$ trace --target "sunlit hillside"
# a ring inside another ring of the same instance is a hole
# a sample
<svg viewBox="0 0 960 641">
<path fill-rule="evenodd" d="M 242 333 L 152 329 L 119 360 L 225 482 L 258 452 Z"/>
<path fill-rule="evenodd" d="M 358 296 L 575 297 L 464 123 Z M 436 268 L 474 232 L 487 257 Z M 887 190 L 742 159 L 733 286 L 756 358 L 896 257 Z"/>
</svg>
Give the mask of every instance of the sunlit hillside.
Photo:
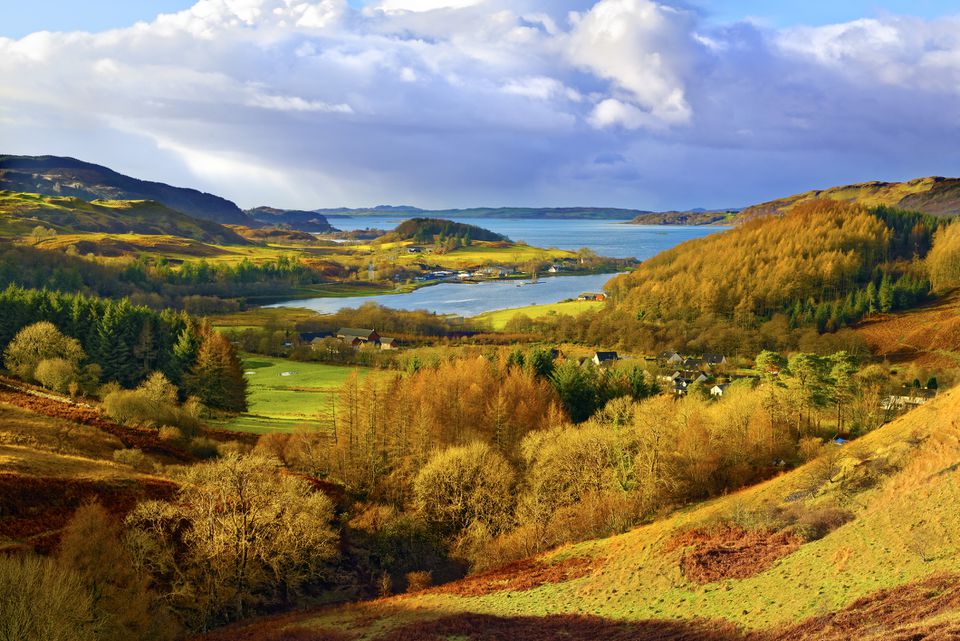
<svg viewBox="0 0 960 641">
<path fill-rule="evenodd" d="M 960 582 L 954 561 L 960 550 L 960 520 L 955 509 L 960 496 L 957 462 L 960 458 L 960 392 L 952 391 L 854 443 L 826 445 L 818 458 L 798 469 L 753 488 L 690 509 L 616 537 L 567 546 L 531 560 L 445 586 L 350 607 L 272 619 L 205 637 L 209 639 L 500 639 L 597 639 L 832 639 L 951 638 L 960 631 Z"/>
</svg>

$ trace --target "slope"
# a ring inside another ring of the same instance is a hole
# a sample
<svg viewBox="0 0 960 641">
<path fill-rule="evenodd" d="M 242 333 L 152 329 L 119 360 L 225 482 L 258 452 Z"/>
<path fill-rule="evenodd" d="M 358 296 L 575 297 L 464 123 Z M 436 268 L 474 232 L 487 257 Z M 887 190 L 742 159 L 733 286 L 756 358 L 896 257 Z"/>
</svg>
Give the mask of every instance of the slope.
<svg viewBox="0 0 960 641">
<path fill-rule="evenodd" d="M 38 193 L 50 196 L 68 196 L 90 201 L 101 199 L 110 200 L 153 200 L 177 211 L 202 219 L 227 224 L 250 225 L 251 219 L 234 203 L 221 197 L 187 188 L 174 187 L 163 183 L 140 180 L 123 175 L 109 168 L 72 158 L 51 156 L 24 156 L 0 155 L 0 189 L 23 192 Z"/>
<path fill-rule="evenodd" d="M 829 445 L 822 455 L 805 466 L 747 490 L 690 508 L 619 536 L 570 546 L 500 570 L 415 594 L 263 621 L 212 635 L 208 639 L 374 639 L 379 640 L 432 639 L 700 639 L 770 641 L 775 639 L 922 638 L 935 631 L 946 637 L 960 629 L 960 576 L 956 572 L 960 543 L 960 521 L 955 508 L 960 496 L 960 433 L 956 418 L 960 409 L 960 391 L 952 391 L 847 446 Z"/>
<path fill-rule="evenodd" d="M 737 216 L 737 221 L 742 222 L 769 215 L 781 215 L 793 209 L 796 205 L 818 199 L 826 199 L 859 204 L 869 207 L 886 206 L 944 217 L 957 215 L 960 211 L 960 178 L 926 177 L 903 182 L 883 182 L 875 181 L 806 192 L 748 207 Z"/>
<path fill-rule="evenodd" d="M 313 211 L 291 210 L 280 209 L 264 206 L 248 210 L 245 212 L 258 223 L 270 227 L 275 227 L 281 225 L 306 232 L 323 233 L 336 231 L 322 214 Z"/>
<path fill-rule="evenodd" d="M 154 431 L 122 427 L 102 418 L 95 409 L 72 403 L 5 377 L 0 377 L 0 551 L 15 548 L 32 548 L 47 550 L 56 543 L 59 531 L 78 506 L 95 499 L 116 514 L 122 514 L 144 499 L 171 497 L 177 487 L 169 481 L 115 459 L 142 461 L 139 467 L 152 462 L 180 462 L 191 459 L 190 455 L 159 440 Z M 142 452 L 126 459 L 117 452 Z"/>
<path fill-rule="evenodd" d="M 214 222 L 193 218 L 153 201 L 114 201 L 100 200 L 91 202 L 71 197 L 50 197 L 36 194 L 0 191 L 0 225 L 8 231 L 23 233 L 33 229 L 37 224 L 47 225 L 59 232 L 133 233 L 147 235 L 166 235 L 219 244 L 248 244 L 247 240 L 234 231 Z"/>
</svg>

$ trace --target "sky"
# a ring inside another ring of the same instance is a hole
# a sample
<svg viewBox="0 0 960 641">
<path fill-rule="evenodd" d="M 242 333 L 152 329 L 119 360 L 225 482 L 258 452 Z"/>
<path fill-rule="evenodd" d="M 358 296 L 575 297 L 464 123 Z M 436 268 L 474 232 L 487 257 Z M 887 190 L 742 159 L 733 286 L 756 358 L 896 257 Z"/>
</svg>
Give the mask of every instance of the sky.
<svg viewBox="0 0 960 641">
<path fill-rule="evenodd" d="M 657 209 L 741 206 L 801 191 L 853 182 L 960 173 L 960 5 L 940 0 L 887 1 L 653 0 L 186 0 L 32 0 L 28 2 L 0 2 L 0 153 L 68 155 L 109 166 L 128 175 L 202 189 L 233 199 L 245 207 L 264 205 L 292 208 L 410 204 L 428 207 L 589 205 Z"/>
</svg>

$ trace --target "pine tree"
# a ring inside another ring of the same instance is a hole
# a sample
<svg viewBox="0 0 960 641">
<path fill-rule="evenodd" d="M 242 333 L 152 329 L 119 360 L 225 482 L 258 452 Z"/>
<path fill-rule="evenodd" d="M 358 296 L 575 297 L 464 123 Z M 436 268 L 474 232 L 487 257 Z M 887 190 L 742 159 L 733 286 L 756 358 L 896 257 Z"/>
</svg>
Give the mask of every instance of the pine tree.
<svg viewBox="0 0 960 641">
<path fill-rule="evenodd" d="M 201 329 L 201 341 L 197 354 L 196 363 L 185 379 L 186 387 L 205 404 L 212 407 L 237 412 L 247 411 L 247 384 L 241 363 L 233 347 L 226 338 L 206 326 Z"/>
<path fill-rule="evenodd" d="M 890 311 L 894 306 L 895 300 L 893 287 L 890 279 L 889 274 L 885 274 L 881 282 L 878 294 L 878 302 L 879 310 L 885 313 Z"/>
</svg>

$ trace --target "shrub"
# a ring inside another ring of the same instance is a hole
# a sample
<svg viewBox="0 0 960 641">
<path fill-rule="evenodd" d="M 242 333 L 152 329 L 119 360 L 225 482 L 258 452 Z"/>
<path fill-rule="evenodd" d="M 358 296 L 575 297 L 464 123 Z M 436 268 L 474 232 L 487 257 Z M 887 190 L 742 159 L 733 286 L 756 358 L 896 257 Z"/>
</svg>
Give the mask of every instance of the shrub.
<svg viewBox="0 0 960 641">
<path fill-rule="evenodd" d="M 150 467 L 149 461 L 141 449 L 133 448 L 127 448 L 114 451 L 113 456 L 114 461 L 124 465 L 127 465 L 137 470 L 145 470 Z"/>
<path fill-rule="evenodd" d="M 834 530 L 840 527 L 853 519 L 854 515 L 850 512 L 837 507 L 829 506 L 804 512 L 800 514 L 796 523 L 793 527 L 795 533 L 808 542 L 815 541 L 821 539 Z"/>
<path fill-rule="evenodd" d="M 163 441 L 176 443 L 183 440 L 184 438 L 183 432 L 177 427 L 167 425 L 160 427 L 158 434 L 159 438 Z"/>
<path fill-rule="evenodd" d="M 5 367 L 23 379 L 33 379 L 38 365 L 42 361 L 48 359 L 62 359 L 76 366 L 86 357 L 78 340 L 64 336 L 55 325 L 49 322 L 43 321 L 25 327 L 19 331 L 8 345 L 4 353 Z"/>
<path fill-rule="evenodd" d="M 42 360 L 37 364 L 33 376 L 42 386 L 55 391 L 63 393 L 67 392 L 71 383 L 74 383 L 77 376 L 77 369 L 75 364 L 62 358 L 51 358 Z"/>
<path fill-rule="evenodd" d="M 220 453 L 217 442 L 205 437 L 196 437 L 191 440 L 189 444 L 189 449 L 192 454 L 198 458 L 203 459 L 212 459 L 218 457 Z"/>
<path fill-rule="evenodd" d="M 104 386 L 103 408 L 109 416 L 120 423 L 151 427 L 160 426 L 173 426 L 179 428 L 184 437 L 189 437 L 195 434 L 199 427 L 198 414 L 200 405 L 191 399 L 181 407 L 177 405 L 177 388 L 170 383 L 162 373 L 155 372 L 135 390 L 127 390 Z"/>
<path fill-rule="evenodd" d="M 422 591 L 428 588 L 432 585 L 432 572 L 428 571 L 414 571 L 406 573 L 405 578 L 406 578 L 407 586 L 406 593 L 412 593 Z"/>
</svg>

